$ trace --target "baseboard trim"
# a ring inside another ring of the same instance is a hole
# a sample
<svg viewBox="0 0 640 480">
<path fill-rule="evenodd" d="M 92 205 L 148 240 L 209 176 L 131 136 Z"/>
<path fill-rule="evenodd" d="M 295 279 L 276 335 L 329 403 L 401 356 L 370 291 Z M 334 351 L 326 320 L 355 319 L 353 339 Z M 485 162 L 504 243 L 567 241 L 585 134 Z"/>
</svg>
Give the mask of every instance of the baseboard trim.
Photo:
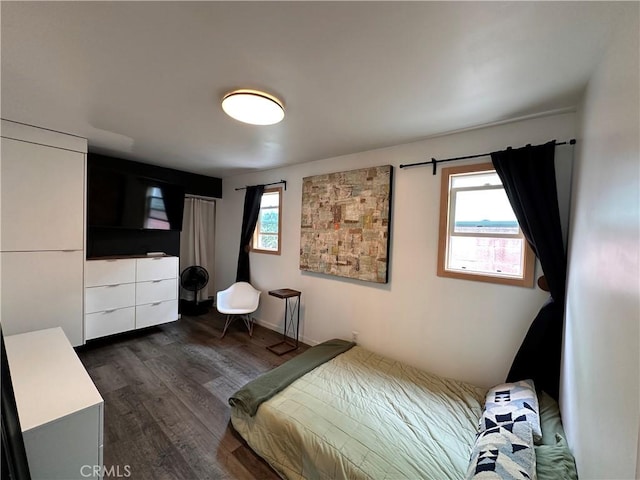
<svg viewBox="0 0 640 480">
<path fill-rule="evenodd" d="M 256 324 L 273 331 L 282 334 L 282 327 L 267 321 L 265 321 L 257 317 L 253 317 Z M 317 345 L 319 342 L 316 341 L 304 336 L 299 337 L 299 341 L 308 345 L 313 346 Z"/>
</svg>

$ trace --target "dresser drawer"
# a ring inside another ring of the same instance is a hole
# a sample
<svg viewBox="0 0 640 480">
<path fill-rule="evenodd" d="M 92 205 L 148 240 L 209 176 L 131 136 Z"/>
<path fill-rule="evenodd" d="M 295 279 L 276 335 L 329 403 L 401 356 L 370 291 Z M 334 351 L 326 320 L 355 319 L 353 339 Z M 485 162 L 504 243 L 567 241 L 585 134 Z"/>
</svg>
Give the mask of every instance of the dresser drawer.
<svg viewBox="0 0 640 480">
<path fill-rule="evenodd" d="M 134 283 L 136 280 L 136 259 L 116 259 L 112 260 L 90 260 L 86 262 L 85 269 L 85 286 L 90 287 L 128 283 Z"/>
<path fill-rule="evenodd" d="M 136 268 L 136 281 L 141 282 L 154 280 L 174 278 L 178 277 L 178 257 L 153 257 L 147 258 L 137 259 Z"/>
<path fill-rule="evenodd" d="M 140 282 L 136 284 L 136 299 L 135 304 L 140 305 L 177 299 L 177 279 L 173 278 L 171 279 L 159 280 L 147 282 Z"/>
<path fill-rule="evenodd" d="M 173 300 L 171 301 L 159 302 L 138 306 L 136 308 L 136 328 L 142 328 L 169 322 L 174 321 L 178 319 L 178 300 Z"/>
<path fill-rule="evenodd" d="M 135 307 L 124 308 L 93 313 L 85 315 L 85 338 L 88 340 L 127 331 L 135 329 Z"/>
<path fill-rule="evenodd" d="M 126 307 L 135 306 L 136 294 L 136 284 L 131 283 L 114 285 L 85 288 L 85 312 L 90 313 Z"/>
</svg>

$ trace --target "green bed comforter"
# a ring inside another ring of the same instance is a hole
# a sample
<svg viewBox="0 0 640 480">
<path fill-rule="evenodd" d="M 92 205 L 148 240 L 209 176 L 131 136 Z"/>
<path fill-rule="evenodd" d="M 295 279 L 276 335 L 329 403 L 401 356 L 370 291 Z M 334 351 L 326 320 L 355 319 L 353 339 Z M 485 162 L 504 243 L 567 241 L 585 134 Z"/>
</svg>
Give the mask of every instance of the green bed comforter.
<svg viewBox="0 0 640 480">
<path fill-rule="evenodd" d="M 238 405 L 232 407 L 232 424 L 255 451 L 267 461 L 282 477 L 290 479 L 410 479 L 457 480 L 464 478 L 486 391 L 465 383 L 439 377 L 378 355 L 356 346 L 312 370 L 260 405 L 254 417 Z"/>
</svg>

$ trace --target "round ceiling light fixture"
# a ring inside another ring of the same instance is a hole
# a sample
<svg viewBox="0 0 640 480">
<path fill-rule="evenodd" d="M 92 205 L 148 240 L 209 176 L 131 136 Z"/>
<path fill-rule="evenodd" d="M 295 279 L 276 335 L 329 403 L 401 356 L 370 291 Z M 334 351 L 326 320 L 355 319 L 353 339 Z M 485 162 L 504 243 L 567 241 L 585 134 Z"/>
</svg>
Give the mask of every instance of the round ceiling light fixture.
<svg viewBox="0 0 640 480">
<path fill-rule="evenodd" d="M 222 108 L 227 115 L 239 121 L 255 125 L 271 125 L 280 122 L 284 117 L 284 107 L 281 101 L 273 96 L 261 91 L 245 89 L 239 89 L 226 94 L 222 100 Z"/>
</svg>

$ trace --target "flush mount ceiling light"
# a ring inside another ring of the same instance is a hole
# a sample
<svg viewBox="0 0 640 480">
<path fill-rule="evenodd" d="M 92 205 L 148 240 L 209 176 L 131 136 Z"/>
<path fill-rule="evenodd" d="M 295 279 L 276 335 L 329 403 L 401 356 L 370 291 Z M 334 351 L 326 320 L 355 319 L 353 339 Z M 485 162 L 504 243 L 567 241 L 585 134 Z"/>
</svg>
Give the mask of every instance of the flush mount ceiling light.
<svg viewBox="0 0 640 480">
<path fill-rule="evenodd" d="M 235 119 L 242 122 L 257 125 L 271 125 L 280 122 L 284 117 L 284 108 L 282 102 L 275 97 L 266 93 L 256 90 L 243 89 L 233 91 L 225 95 L 222 100 L 222 107 L 226 114 Z"/>
</svg>

